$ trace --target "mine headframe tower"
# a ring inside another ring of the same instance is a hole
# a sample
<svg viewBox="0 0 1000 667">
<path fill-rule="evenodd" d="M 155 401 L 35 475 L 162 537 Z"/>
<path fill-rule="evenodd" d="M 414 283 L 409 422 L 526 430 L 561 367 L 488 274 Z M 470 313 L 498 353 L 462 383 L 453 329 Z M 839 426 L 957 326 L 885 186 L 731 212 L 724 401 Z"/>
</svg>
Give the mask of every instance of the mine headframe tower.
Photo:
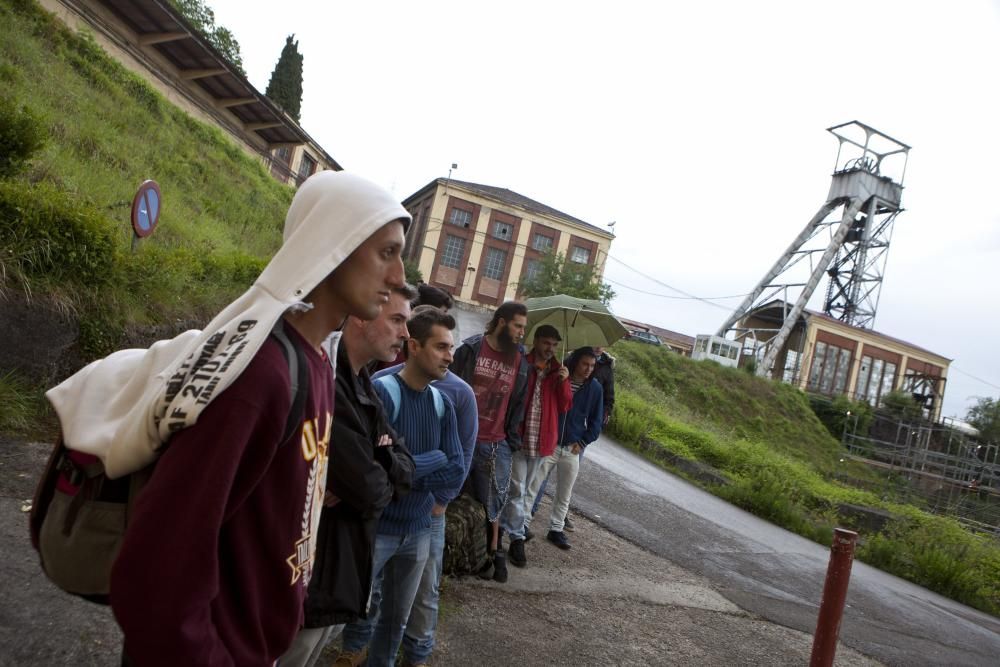
<svg viewBox="0 0 1000 667">
<path fill-rule="evenodd" d="M 826 129 L 838 139 L 837 157 L 827 200 L 773 266 L 719 329 L 715 335 L 741 341 L 744 353 L 757 356 L 757 374 L 769 374 L 777 357 L 825 273 L 829 278 L 823 309 L 827 315 L 851 325 L 870 329 L 875 318 L 894 221 L 900 212 L 903 183 L 910 147 L 856 120 Z M 780 325 L 751 320 L 752 313 L 766 304 L 773 305 L 777 299 L 782 304 L 783 314 Z"/>
</svg>

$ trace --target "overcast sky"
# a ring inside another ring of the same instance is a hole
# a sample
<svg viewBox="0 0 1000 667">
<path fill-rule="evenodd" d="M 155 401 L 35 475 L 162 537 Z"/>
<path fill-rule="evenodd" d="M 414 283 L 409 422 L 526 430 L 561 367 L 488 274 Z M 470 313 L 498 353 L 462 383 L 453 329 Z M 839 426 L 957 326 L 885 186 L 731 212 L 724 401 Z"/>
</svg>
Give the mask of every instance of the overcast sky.
<svg viewBox="0 0 1000 667">
<path fill-rule="evenodd" d="M 304 57 L 303 127 L 341 164 L 392 189 L 402 199 L 459 163 L 454 178 L 509 188 L 596 225 L 617 221 L 606 277 L 619 294 L 612 304 L 616 313 L 691 335 L 714 332 L 740 300 L 718 300 L 721 306 L 642 293 L 677 296 L 668 286 L 702 297 L 738 295 L 750 291 L 826 199 L 838 143 L 824 128 L 856 118 L 912 146 L 901 212 L 896 221 L 875 329 L 953 359 L 943 414 L 963 416 L 973 396 L 1000 396 L 996 283 L 1000 275 L 1000 211 L 998 207 L 1000 4 L 984 0 L 943 3 L 902 1 L 772 2 L 350 2 L 207 0 L 219 23 L 236 33 L 250 81 L 263 92 L 288 34 L 295 34 Z M 809 307 L 822 309 L 823 282 Z"/>
</svg>

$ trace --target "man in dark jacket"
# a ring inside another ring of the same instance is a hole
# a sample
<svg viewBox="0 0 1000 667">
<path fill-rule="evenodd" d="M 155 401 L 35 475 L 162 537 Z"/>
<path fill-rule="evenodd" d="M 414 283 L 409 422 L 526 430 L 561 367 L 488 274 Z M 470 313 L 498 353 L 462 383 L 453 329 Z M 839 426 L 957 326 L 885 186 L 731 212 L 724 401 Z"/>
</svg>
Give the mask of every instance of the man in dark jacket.
<svg viewBox="0 0 1000 667">
<path fill-rule="evenodd" d="M 413 291 L 409 286 L 394 290 L 377 319 L 365 322 L 352 317 L 346 322 L 337 355 L 338 368 L 326 496 L 319 526 L 316 560 L 306 599 L 304 627 L 279 663 L 282 667 L 314 665 L 325 644 L 339 633 L 345 624 L 365 617 L 373 578 L 373 554 L 377 523 L 383 510 L 392 500 L 406 495 L 410 488 L 415 463 L 389 425 L 366 368 L 371 359 L 392 360 L 408 336 L 406 325 Z"/>
<path fill-rule="evenodd" d="M 596 364 L 593 374 L 593 378 L 602 386 L 604 411 L 603 424 L 605 427 L 612 416 L 615 399 L 614 380 L 614 374 L 615 358 L 608 354 L 604 347 L 594 347 L 593 349 L 596 356 Z"/>
<path fill-rule="evenodd" d="M 472 387 L 476 395 L 479 426 L 470 479 L 474 495 L 485 507 L 490 527 L 490 548 L 492 559 L 492 578 L 501 583 L 507 580 L 506 558 L 499 539 L 499 518 L 507 500 L 513 452 L 521 448 L 521 425 L 524 415 L 528 366 L 520 347 L 527 324 L 527 310 L 523 303 L 505 302 L 494 313 L 485 334 L 467 338 L 455 352 L 451 370 Z"/>
</svg>

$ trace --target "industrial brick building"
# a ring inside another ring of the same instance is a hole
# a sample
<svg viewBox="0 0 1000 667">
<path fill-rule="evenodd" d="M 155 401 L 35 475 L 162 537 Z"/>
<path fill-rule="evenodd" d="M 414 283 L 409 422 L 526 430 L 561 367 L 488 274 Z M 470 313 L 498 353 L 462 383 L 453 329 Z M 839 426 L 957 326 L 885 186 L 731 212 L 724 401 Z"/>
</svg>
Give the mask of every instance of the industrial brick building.
<svg viewBox="0 0 1000 667">
<path fill-rule="evenodd" d="M 459 301 L 476 306 L 490 308 L 518 296 L 519 284 L 532 276 L 544 254 L 553 251 L 561 253 L 570 261 L 592 265 L 598 278 L 602 277 L 613 233 L 507 189 L 443 178 L 438 178 L 405 199 L 403 204 L 413 216 L 414 222 L 407 236 L 406 258 L 416 262 L 427 283 L 447 290 Z"/>
</svg>

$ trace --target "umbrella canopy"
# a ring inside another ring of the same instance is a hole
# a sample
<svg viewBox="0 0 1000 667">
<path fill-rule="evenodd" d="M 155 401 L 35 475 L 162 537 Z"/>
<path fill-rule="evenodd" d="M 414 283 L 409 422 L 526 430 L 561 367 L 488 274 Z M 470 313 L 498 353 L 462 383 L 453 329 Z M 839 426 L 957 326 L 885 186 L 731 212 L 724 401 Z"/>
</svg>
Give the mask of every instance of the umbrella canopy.
<svg viewBox="0 0 1000 667">
<path fill-rule="evenodd" d="M 530 347 L 534 338 L 534 332 L 542 323 L 554 326 L 559 332 L 565 349 L 574 349 L 585 346 L 607 347 L 626 335 L 626 328 L 615 317 L 606 305 L 597 300 L 584 299 L 564 295 L 530 298 L 524 302 L 528 310 L 528 326 L 524 343 Z"/>
</svg>

